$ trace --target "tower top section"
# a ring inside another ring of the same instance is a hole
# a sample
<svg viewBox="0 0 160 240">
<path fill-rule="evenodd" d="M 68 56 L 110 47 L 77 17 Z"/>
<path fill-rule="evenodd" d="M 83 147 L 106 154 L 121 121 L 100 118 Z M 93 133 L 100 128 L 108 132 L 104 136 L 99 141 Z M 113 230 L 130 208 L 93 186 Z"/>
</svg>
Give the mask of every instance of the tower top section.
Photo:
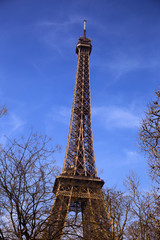
<svg viewBox="0 0 160 240">
<path fill-rule="evenodd" d="M 92 49 L 91 40 L 92 39 L 87 38 L 86 35 L 86 22 L 88 21 L 84 20 L 83 36 L 79 38 L 76 48 L 76 50 L 77 56 L 80 51 L 84 51 L 89 52 L 90 55 Z"/>
<path fill-rule="evenodd" d="M 70 123 L 70 127 L 67 145 L 62 174 L 66 176 L 75 177 L 84 177 L 88 179 L 91 178 L 98 178 L 94 152 L 93 139 L 91 119 L 91 114 L 90 91 L 90 85 L 89 62 L 89 57 L 92 47 L 91 43 L 91 39 L 86 38 L 86 19 L 84 22 L 83 36 L 79 38 L 76 48 L 77 57 L 78 57 L 77 71 L 75 85 L 73 101 L 71 118 Z"/>
</svg>

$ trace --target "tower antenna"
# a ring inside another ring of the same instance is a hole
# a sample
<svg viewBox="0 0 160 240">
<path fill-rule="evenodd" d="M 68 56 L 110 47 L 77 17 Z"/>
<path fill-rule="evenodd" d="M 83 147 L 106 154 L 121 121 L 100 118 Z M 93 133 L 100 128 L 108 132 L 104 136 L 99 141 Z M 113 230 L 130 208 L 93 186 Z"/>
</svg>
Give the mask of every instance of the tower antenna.
<svg viewBox="0 0 160 240">
<path fill-rule="evenodd" d="M 83 33 L 83 37 L 86 38 L 86 24 L 87 20 L 84 20 L 84 26 Z"/>
</svg>

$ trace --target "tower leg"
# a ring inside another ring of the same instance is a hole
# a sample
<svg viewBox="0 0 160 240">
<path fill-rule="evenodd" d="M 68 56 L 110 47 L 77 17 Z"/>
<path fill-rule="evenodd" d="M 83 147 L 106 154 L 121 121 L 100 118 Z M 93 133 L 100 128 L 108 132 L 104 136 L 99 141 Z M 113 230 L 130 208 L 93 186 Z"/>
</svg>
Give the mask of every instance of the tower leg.
<svg viewBox="0 0 160 240">
<path fill-rule="evenodd" d="M 100 240 L 100 239 L 111 240 L 111 233 L 110 226 L 108 222 L 107 214 L 104 203 L 104 200 L 93 199 L 91 202 L 92 203 L 92 207 L 95 221 L 96 221 L 96 233 L 97 235 L 95 239 Z"/>
<path fill-rule="evenodd" d="M 63 235 L 65 225 L 70 205 L 72 193 L 72 188 L 69 196 L 65 196 L 57 194 L 55 201 L 51 210 L 51 211 L 50 215 L 46 224 L 46 227 L 44 231 L 42 236 L 42 240 L 61 240 Z"/>
<path fill-rule="evenodd" d="M 82 214 L 83 228 L 83 232 L 84 240 L 103 240 L 101 239 L 107 240 L 111 240 L 111 234 L 106 212 L 103 199 L 102 200 L 98 199 L 91 199 L 91 197 L 83 202 L 82 203 Z"/>
<path fill-rule="evenodd" d="M 86 200 L 82 203 L 82 215 L 83 231 L 83 239 L 86 240 L 94 240 L 95 238 L 94 239 L 95 231 L 95 223 L 93 218 L 94 216 L 93 217 L 93 212 L 90 204 L 88 199 Z"/>
</svg>

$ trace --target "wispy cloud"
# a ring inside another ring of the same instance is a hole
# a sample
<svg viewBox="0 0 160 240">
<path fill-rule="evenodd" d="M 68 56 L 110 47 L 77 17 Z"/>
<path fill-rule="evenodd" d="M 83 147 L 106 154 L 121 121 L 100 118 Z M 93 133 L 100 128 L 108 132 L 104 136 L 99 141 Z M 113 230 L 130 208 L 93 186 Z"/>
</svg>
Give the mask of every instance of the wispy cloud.
<svg viewBox="0 0 160 240">
<path fill-rule="evenodd" d="M 116 151 L 112 153 L 113 154 L 107 156 L 106 159 L 108 159 L 108 165 L 112 167 L 117 167 L 130 166 L 131 168 L 135 165 L 142 163 L 145 161 L 144 157 L 139 151 L 138 153 L 138 149 L 132 148 L 133 149 L 128 148 L 124 148 L 118 153 L 118 155 Z"/>
<path fill-rule="evenodd" d="M 60 123 L 66 124 L 69 125 L 70 116 L 71 112 L 71 109 L 69 107 L 61 106 L 53 106 L 51 110 L 47 115 L 46 122 L 47 120 L 47 124 L 55 122 Z"/>
<path fill-rule="evenodd" d="M 35 24 L 35 28 L 41 33 L 43 28 L 43 36 L 42 34 L 40 35 L 42 40 L 48 45 L 57 51 L 57 54 L 58 52 L 60 56 L 63 56 L 62 44 L 65 48 L 66 47 L 70 44 L 72 45 L 73 43 L 73 39 L 74 39 L 70 34 L 69 28 L 73 25 L 81 22 L 81 20 L 77 15 L 73 16 L 64 21 L 50 21 L 48 20 L 39 22 Z M 65 40 L 64 42 L 64 38 L 65 36 Z"/>
<path fill-rule="evenodd" d="M 109 107 L 103 106 L 101 107 L 93 107 L 92 111 L 93 117 L 97 118 L 101 123 L 107 130 L 114 128 L 134 128 L 139 126 L 140 121 L 140 117 L 135 113 L 131 110 L 126 109 L 122 107 L 112 106 L 107 106 Z"/>
<path fill-rule="evenodd" d="M 137 151 L 125 149 L 124 152 L 124 157 L 122 161 L 119 163 L 122 165 L 130 165 L 138 163 L 141 159 L 143 159 Z"/>
<path fill-rule="evenodd" d="M 66 27 L 70 25 L 76 23 L 78 23 L 82 20 L 78 17 L 80 16 L 75 16 L 77 15 L 70 17 L 69 19 L 61 22 L 59 21 L 47 21 L 49 20 L 38 22 L 37 25 L 40 26 L 54 27 L 52 26 L 56 27 L 56 31 L 57 29 L 61 30 L 64 30 L 65 28 Z"/>
<path fill-rule="evenodd" d="M 115 79 L 116 79 L 120 78 L 123 74 L 127 74 L 126 73 L 134 70 L 141 67 L 140 62 L 136 59 L 130 58 L 126 56 L 124 57 L 120 57 L 113 60 L 105 64 L 107 65 L 103 67 L 105 67 L 115 75 Z"/>
<path fill-rule="evenodd" d="M 1 126 L 3 130 L 3 132 L 1 132 L 0 139 L 0 144 L 5 144 L 6 140 L 6 136 L 9 137 L 10 137 L 17 132 L 21 130 L 26 123 L 26 122 L 19 117 L 19 116 L 14 113 L 8 113 L 8 115 L 4 117 L 0 120 L 1 122 Z"/>
<path fill-rule="evenodd" d="M 108 61 L 106 61 L 106 62 L 100 59 L 96 60 L 94 64 L 96 67 L 100 68 L 104 71 L 109 72 L 112 74 L 112 81 L 108 83 L 111 84 L 112 84 L 119 80 L 122 76 L 130 72 L 136 71 L 141 69 L 145 70 L 146 69 L 152 69 L 152 71 L 159 69 L 160 65 L 160 59 L 159 57 L 155 58 L 156 57 L 152 58 L 142 57 L 138 52 L 134 55 L 130 56 L 129 52 L 122 53 L 117 51 L 116 53 L 113 53 L 113 57 Z"/>
<path fill-rule="evenodd" d="M 108 66 L 110 70 L 115 71 L 115 70 L 119 72 L 121 74 L 131 71 L 135 69 L 153 68 L 158 67 L 160 66 L 160 61 L 157 59 L 144 59 L 139 56 L 134 57 L 133 55 L 132 57 L 125 55 L 121 55 L 113 61 L 107 63 L 107 67 Z"/>
<path fill-rule="evenodd" d="M 141 119 L 136 113 L 131 110 L 120 107 L 115 106 L 111 106 L 105 107 L 107 106 L 103 106 L 101 107 L 93 107 L 92 110 L 92 114 L 93 118 L 96 118 L 108 131 L 108 129 L 119 128 L 133 128 L 138 127 Z M 55 122 L 64 124 L 69 125 L 69 122 L 71 114 L 71 108 L 64 106 L 54 106 L 49 113 L 48 113 L 46 118 L 47 124 L 50 122 L 52 123 Z"/>
</svg>

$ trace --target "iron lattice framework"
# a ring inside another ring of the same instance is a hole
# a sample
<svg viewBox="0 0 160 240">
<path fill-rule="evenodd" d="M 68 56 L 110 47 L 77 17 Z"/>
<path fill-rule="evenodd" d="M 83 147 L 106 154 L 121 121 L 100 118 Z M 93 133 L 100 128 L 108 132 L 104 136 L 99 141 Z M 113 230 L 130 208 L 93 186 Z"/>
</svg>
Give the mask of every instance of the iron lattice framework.
<svg viewBox="0 0 160 240">
<path fill-rule="evenodd" d="M 56 178 L 53 190 L 55 194 L 55 199 L 42 239 L 54 239 L 58 240 L 67 238 L 68 237 L 63 237 L 65 233 L 65 225 L 68 225 L 67 216 L 69 211 L 73 211 L 77 213 L 81 212 L 82 218 L 82 223 L 81 228 L 83 237 L 77 239 L 94 240 L 110 239 L 110 234 L 106 211 L 102 191 L 101 189 L 104 183 L 104 181 L 98 178 L 95 160 L 94 151 L 92 132 L 91 114 L 90 91 L 89 60 L 89 56 L 92 49 L 91 40 L 86 37 L 86 21 L 84 21 L 84 28 L 83 37 L 80 37 L 76 47 L 76 52 L 78 57 L 78 61 L 75 85 L 69 134 L 64 163 L 62 174 Z M 69 239 L 76 239 L 76 235 L 72 238 L 68 238 Z M 73 228 L 73 221 L 72 226 Z"/>
<path fill-rule="evenodd" d="M 95 162 L 93 142 L 92 132 L 91 115 L 90 90 L 89 64 L 89 57 L 92 48 L 91 44 L 91 40 L 86 38 L 84 33 L 84 35 L 81 39 L 80 37 L 76 48 L 76 52 L 78 56 L 78 61 L 76 78 L 74 94 L 73 102 L 71 119 L 70 124 L 70 128 L 67 146 L 65 158 L 64 162 L 63 173 L 66 173 L 70 175 L 76 176 L 80 176 L 97 177 L 97 171 Z"/>
</svg>

